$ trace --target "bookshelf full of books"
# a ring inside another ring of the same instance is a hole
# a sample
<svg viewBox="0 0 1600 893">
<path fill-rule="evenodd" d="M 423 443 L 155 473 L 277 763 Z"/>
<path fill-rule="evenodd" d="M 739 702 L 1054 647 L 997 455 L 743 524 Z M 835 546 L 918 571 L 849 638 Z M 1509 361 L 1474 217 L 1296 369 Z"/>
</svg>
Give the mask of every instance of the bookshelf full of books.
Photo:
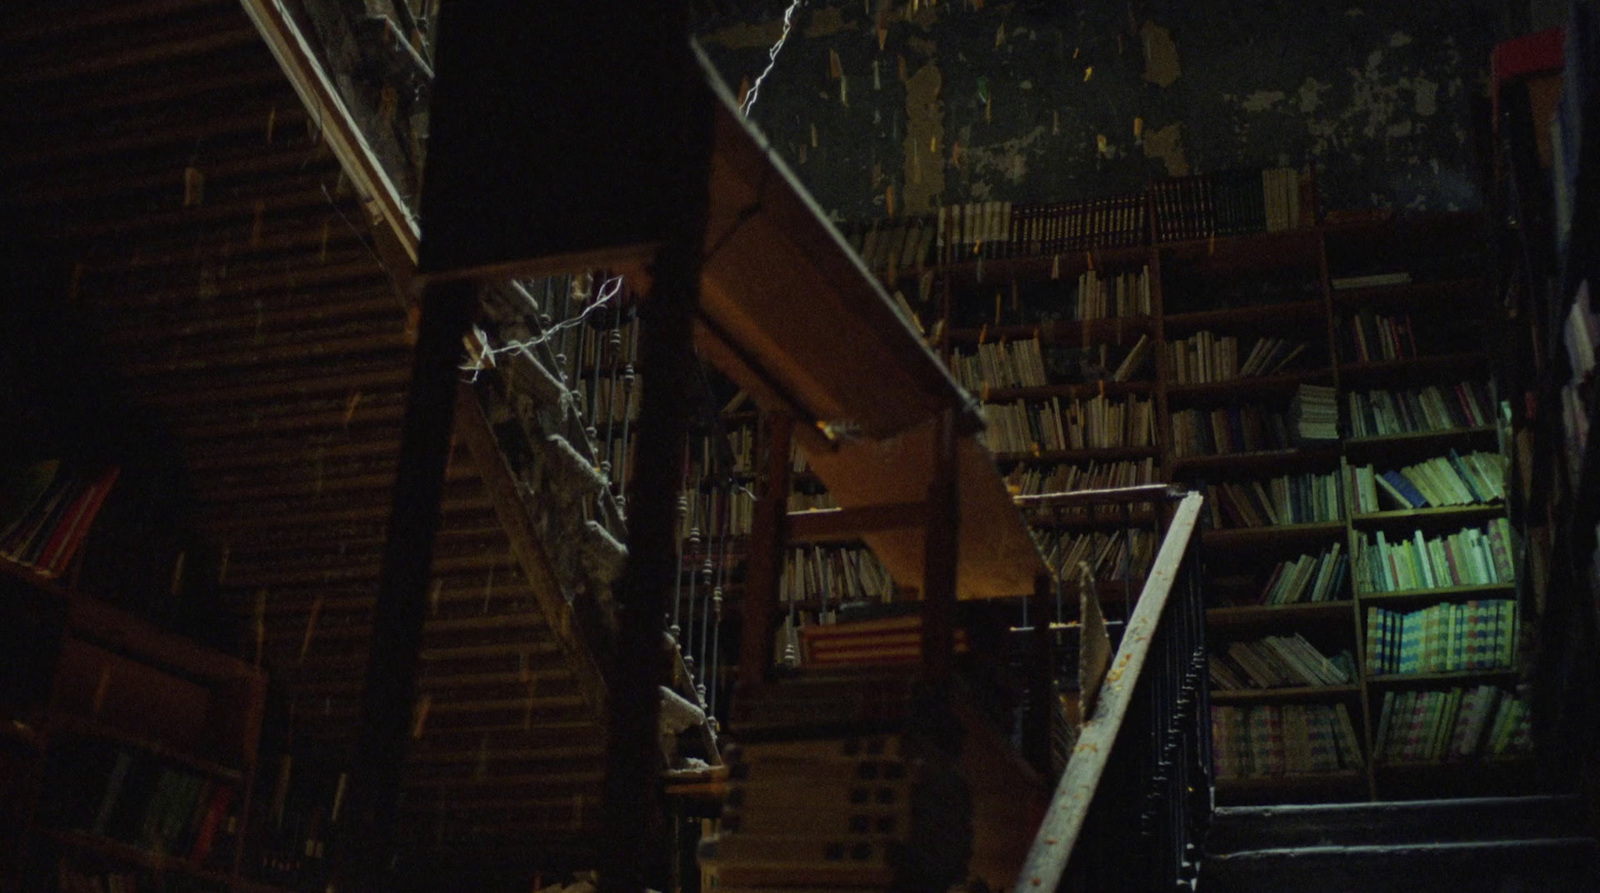
<svg viewBox="0 0 1600 893">
<path fill-rule="evenodd" d="M 1488 375 L 1474 224 L 1466 215 L 1315 225 L 1290 200 L 1292 177 L 1269 178 L 1277 209 L 1245 212 L 1266 193 L 1237 178 L 1226 190 L 1198 181 L 1162 186 L 1143 245 L 1112 236 L 1062 243 L 1027 223 L 952 247 L 935 232 L 936 286 L 948 301 L 936 341 L 956 378 L 983 403 L 989 445 L 1018 495 L 1169 480 L 1207 493 L 1203 539 L 1219 799 L 1238 802 L 1425 795 L 1468 782 L 1512 789 L 1528 763 L 1513 529 L 1505 509 L 1507 470 L 1499 398 Z M 1136 592 L 1150 549 L 1126 518 L 1034 509 L 1038 542 L 1062 573 L 1087 563 L 1100 581 Z M 1400 668 L 1398 637 L 1426 628 L 1438 658 Z M 1210 207 L 1214 217 L 1173 221 L 1187 207 Z M 1153 545 L 1161 520 L 1142 531 Z"/>
</svg>

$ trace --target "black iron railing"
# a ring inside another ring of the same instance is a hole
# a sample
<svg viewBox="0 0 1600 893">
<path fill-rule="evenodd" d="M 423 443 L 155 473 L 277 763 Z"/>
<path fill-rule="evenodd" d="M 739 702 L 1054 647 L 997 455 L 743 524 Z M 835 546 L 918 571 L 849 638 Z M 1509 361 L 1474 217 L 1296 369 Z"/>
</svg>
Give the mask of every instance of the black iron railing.
<svg viewBox="0 0 1600 893">
<path fill-rule="evenodd" d="M 1201 495 L 1157 494 L 1177 501 L 1177 507 L 1145 585 L 1092 705 L 1085 705 L 1085 720 L 1015 890 L 1148 891 L 1194 888 L 1201 838 L 1212 807 L 1210 736 L 1197 528 Z"/>
</svg>

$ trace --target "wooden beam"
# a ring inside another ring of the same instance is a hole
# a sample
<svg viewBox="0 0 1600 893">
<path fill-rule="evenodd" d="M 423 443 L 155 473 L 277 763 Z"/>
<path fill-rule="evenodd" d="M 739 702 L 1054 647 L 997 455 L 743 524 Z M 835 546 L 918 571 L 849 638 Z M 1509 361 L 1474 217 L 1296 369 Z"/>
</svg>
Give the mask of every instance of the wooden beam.
<svg viewBox="0 0 1600 893">
<path fill-rule="evenodd" d="M 1035 893 L 1056 888 L 1080 834 L 1125 717 L 1161 617 L 1188 550 L 1198 520 L 1203 496 L 1191 492 L 1180 502 L 1163 541 L 1099 697 L 1098 706 L 1086 720 L 1071 758 L 1056 788 L 1049 810 L 1037 833 L 1022 872 L 1018 876 L 1012 893 Z"/>
<path fill-rule="evenodd" d="M 925 523 L 928 507 L 926 503 L 899 503 L 852 508 L 841 508 L 794 512 L 787 514 L 787 543 L 814 542 L 855 538 L 864 533 L 898 529 L 919 528 Z"/>
<path fill-rule="evenodd" d="M 961 514 L 958 445 L 958 414 L 955 408 L 945 408 L 938 416 L 934 447 L 932 478 L 929 485 L 925 512 L 924 593 L 922 638 L 923 680 L 939 688 L 949 683 L 953 673 L 954 629 L 954 612 L 957 595 Z"/>
<path fill-rule="evenodd" d="M 744 595 L 741 603 L 742 623 L 739 683 L 746 688 L 762 685 L 772 665 L 772 621 L 776 608 L 778 589 L 783 571 L 783 554 L 786 541 L 787 504 L 792 470 L 791 437 L 795 427 L 793 418 L 786 413 L 773 412 L 762 415 L 762 438 L 767 448 L 767 464 L 760 495 L 753 508 L 752 529 Z"/>
<path fill-rule="evenodd" d="M 461 343 L 477 294 L 473 283 L 431 287 L 424 299 L 381 580 L 373 618 L 374 633 L 361 709 L 360 759 L 352 769 L 349 804 L 340 829 L 341 846 L 335 871 L 338 889 L 351 893 L 384 890 L 395 839 L 395 823 L 406 748 L 411 735 L 416 684 L 431 571 L 433 541 L 439 522 L 445 470 L 450 450 Z"/>
</svg>

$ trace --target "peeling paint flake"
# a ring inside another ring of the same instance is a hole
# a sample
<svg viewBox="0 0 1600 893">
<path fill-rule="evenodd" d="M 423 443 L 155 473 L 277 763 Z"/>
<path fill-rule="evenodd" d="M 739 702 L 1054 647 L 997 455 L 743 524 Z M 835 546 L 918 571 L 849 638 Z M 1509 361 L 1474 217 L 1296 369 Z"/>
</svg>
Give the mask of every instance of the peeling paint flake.
<svg viewBox="0 0 1600 893">
<path fill-rule="evenodd" d="M 904 141 L 904 193 L 902 203 L 908 213 L 919 213 L 936 208 L 944 189 L 944 171 L 936 148 L 944 134 L 944 123 L 939 95 L 942 88 L 942 74 L 937 66 L 931 63 L 921 67 L 906 81 L 906 103 L 907 123 Z M 923 165 L 921 148 L 928 145 L 929 163 Z"/>
<path fill-rule="evenodd" d="M 767 23 L 759 24 L 742 23 L 719 29 L 700 39 L 703 44 L 724 46 L 731 49 L 768 48 L 782 36 L 783 24 L 780 20 Z"/>
<path fill-rule="evenodd" d="M 1182 74 L 1176 45 L 1172 38 L 1170 29 L 1157 25 L 1151 21 L 1146 21 L 1139 32 L 1143 41 L 1146 65 L 1143 79 L 1167 88 Z"/>
<path fill-rule="evenodd" d="M 1266 111 L 1284 100 L 1286 95 L 1283 91 L 1258 91 L 1251 94 L 1242 101 L 1241 106 L 1245 111 L 1258 113 Z"/>
<path fill-rule="evenodd" d="M 1183 148 L 1180 123 L 1174 123 L 1155 130 L 1145 129 L 1143 137 L 1143 149 L 1146 158 L 1158 159 L 1165 163 L 1168 175 L 1176 177 L 1189 175 L 1190 169 Z"/>
</svg>

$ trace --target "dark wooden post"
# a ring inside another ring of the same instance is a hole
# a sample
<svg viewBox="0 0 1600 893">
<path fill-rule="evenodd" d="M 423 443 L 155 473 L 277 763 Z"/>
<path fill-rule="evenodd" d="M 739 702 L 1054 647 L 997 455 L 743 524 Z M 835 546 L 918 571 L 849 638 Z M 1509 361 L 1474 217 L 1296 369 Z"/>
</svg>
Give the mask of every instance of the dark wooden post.
<svg viewBox="0 0 1600 893">
<path fill-rule="evenodd" d="M 765 479 L 753 512 L 749 564 L 741 606 L 742 614 L 739 681 L 742 686 L 760 685 L 772 665 L 773 621 L 786 541 L 786 520 L 792 468 L 790 458 L 794 420 L 787 413 L 775 412 L 762 415 L 768 452 Z"/>
<path fill-rule="evenodd" d="M 334 888 L 340 891 L 381 891 L 393 887 L 384 880 L 395 850 L 395 823 L 402 771 L 411 725 L 434 541 L 439 523 L 439 508 L 451 439 L 463 337 L 478 287 L 471 281 L 457 281 L 429 286 L 424 298 L 405 417 L 393 502 L 373 622 L 373 634 L 363 695 L 357 759 L 352 767 L 348 804 L 341 827 Z"/>
<path fill-rule="evenodd" d="M 1034 591 L 1030 599 L 1029 612 L 1032 621 L 1031 648 L 1028 677 L 1028 703 L 1023 738 L 1024 753 L 1037 769 L 1046 774 L 1050 771 L 1054 716 L 1057 708 L 1055 703 L 1055 657 L 1054 650 L 1055 632 L 1051 629 L 1054 580 L 1050 575 L 1041 575 L 1036 579 Z"/>
<path fill-rule="evenodd" d="M 925 535 L 922 655 L 925 681 L 936 690 L 947 685 L 953 673 L 954 628 L 959 542 L 959 463 L 956 409 L 944 409 L 935 422 L 932 478 L 929 486 Z"/>
</svg>

